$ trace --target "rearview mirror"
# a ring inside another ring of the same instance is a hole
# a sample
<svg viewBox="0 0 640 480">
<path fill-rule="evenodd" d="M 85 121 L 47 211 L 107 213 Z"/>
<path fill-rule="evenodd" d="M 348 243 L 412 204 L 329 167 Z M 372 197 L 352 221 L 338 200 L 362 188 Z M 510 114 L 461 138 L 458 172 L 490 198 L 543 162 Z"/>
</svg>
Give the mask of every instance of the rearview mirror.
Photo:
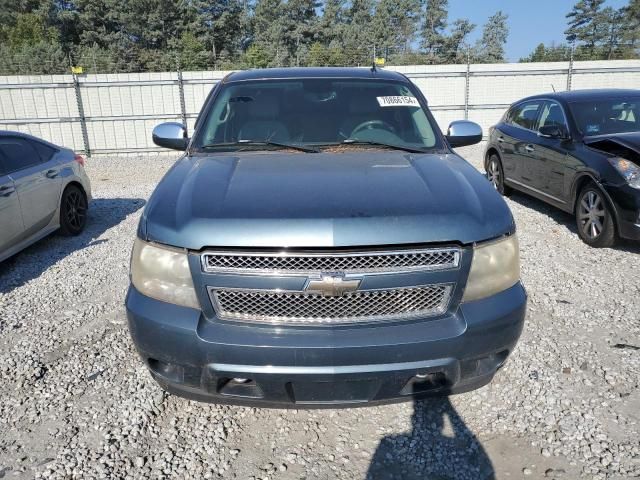
<svg viewBox="0 0 640 480">
<path fill-rule="evenodd" d="M 567 139 L 569 136 L 564 126 L 556 125 L 547 125 L 540 127 L 538 132 L 539 136 L 547 138 L 563 139 Z"/>
<path fill-rule="evenodd" d="M 183 151 L 187 148 L 189 140 L 187 136 L 187 133 L 184 127 L 181 123 L 173 122 L 168 122 L 157 125 L 153 130 L 152 135 L 152 139 L 155 144 L 161 147 Z"/>
<path fill-rule="evenodd" d="M 482 139 L 483 135 L 482 128 L 477 123 L 465 120 L 458 120 L 460 121 L 455 121 L 450 124 L 447 133 L 446 138 L 452 148 L 471 145 L 479 143 Z"/>
</svg>

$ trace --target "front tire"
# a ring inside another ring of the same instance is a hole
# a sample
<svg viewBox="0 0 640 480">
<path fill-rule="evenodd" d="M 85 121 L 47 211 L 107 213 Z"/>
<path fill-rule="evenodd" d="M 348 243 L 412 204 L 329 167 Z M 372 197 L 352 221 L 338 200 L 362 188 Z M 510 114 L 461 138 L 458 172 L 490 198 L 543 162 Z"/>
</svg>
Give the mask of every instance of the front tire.
<svg viewBox="0 0 640 480">
<path fill-rule="evenodd" d="M 498 155 L 492 154 L 489 158 L 486 165 L 486 175 L 488 180 L 501 195 L 508 196 L 512 193 L 512 189 L 504 184 L 504 175 L 501 161 Z"/>
<path fill-rule="evenodd" d="M 595 184 L 591 183 L 583 188 L 579 194 L 575 209 L 576 222 L 579 236 L 586 244 L 596 248 L 605 248 L 613 246 L 617 242 L 614 220 L 612 211 L 602 191 Z"/>
<path fill-rule="evenodd" d="M 65 236 L 75 236 L 81 233 L 84 229 L 87 219 L 87 199 L 83 190 L 75 185 L 69 185 L 64 191 L 62 195 L 60 209 L 60 233 Z"/>
</svg>

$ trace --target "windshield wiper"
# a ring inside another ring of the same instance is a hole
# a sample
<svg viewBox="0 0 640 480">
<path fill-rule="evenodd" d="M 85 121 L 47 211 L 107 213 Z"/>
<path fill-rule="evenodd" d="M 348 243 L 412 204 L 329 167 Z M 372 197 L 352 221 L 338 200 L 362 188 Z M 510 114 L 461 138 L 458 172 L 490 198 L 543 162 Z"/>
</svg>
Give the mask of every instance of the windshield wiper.
<svg viewBox="0 0 640 480">
<path fill-rule="evenodd" d="M 413 153 L 425 153 L 425 150 L 415 147 L 400 145 L 381 142 L 373 141 L 368 141 L 352 139 L 347 139 L 342 142 L 342 144 L 347 145 L 367 145 L 384 147 L 392 149 L 401 150 Z"/>
<path fill-rule="evenodd" d="M 271 146 L 281 148 L 288 148 L 297 150 L 308 153 L 317 153 L 320 151 L 313 148 L 300 145 L 291 144 L 269 141 L 270 140 L 258 141 L 241 140 L 236 142 L 227 142 L 206 144 L 200 147 L 204 149 L 208 148 L 225 147 L 261 146 Z M 237 151 L 242 151 L 242 148 Z"/>
</svg>

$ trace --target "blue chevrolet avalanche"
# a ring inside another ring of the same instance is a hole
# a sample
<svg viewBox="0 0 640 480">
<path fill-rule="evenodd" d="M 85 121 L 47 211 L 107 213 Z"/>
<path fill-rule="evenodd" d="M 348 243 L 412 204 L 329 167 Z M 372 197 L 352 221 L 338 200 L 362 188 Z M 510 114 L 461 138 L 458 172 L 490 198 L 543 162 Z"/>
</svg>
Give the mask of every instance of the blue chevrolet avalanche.
<svg viewBox="0 0 640 480">
<path fill-rule="evenodd" d="M 454 121 L 443 136 L 428 109 L 426 99 L 404 75 L 379 69 L 300 68 L 256 70 L 232 73 L 214 87 L 204 105 L 190 139 L 180 123 L 164 123 L 153 130 L 155 144 L 185 152 L 153 191 L 141 218 L 131 258 L 131 284 L 126 300 L 130 331 L 136 347 L 155 380 L 168 391 L 195 400 L 256 406 L 305 408 L 368 405 L 465 392 L 488 383 L 513 350 L 523 328 L 527 297 L 520 280 L 518 242 L 512 213 L 491 184 L 451 148 L 480 142 L 483 132 L 474 122 Z"/>
</svg>

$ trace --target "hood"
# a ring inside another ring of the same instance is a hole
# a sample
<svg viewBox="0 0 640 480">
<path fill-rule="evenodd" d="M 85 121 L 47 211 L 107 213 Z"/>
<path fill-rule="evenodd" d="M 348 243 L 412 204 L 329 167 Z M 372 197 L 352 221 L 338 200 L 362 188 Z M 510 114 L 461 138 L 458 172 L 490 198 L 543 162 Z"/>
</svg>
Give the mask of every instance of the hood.
<svg viewBox="0 0 640 480">
<path fill-rule="evenodd" d="M 152 241 L 197 250 L 207 247 L 338 247 L 457 242 L 465 244 L 497 237 L 513 230 L 513 219 L 505 202 L 476 169 L 455 154 L 412 154 L 394 151 L 367 150 L 345 153 L 285 153 L 278 151 L 185 157 L 177 162 L 160 183 L 147 204 L 140 228 L 141 235 Z"/>
<path fill-rule="evenodd" d="M 584 138 L 584 143 L 591 147 L 609 152 L 615 154 L 619 154 L 625 150 L 631 150 L 635 155 L 640 155 L 640 132 L 630 132 L 626 133 L 622 133 L 593 136 Z"/>
</svg>

